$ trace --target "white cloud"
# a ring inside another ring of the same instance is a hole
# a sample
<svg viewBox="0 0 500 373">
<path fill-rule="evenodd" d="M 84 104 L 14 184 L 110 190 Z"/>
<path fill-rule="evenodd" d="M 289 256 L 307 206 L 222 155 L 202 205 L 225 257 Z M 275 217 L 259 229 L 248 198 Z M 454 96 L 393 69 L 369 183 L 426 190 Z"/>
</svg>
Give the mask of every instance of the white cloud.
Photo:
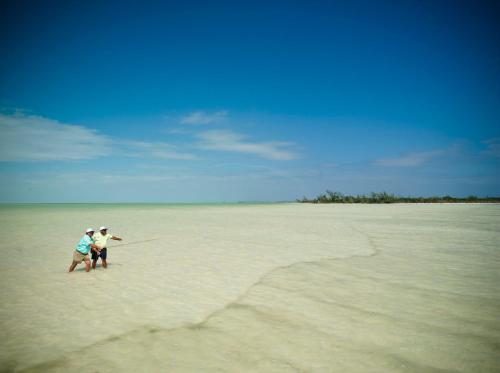
<svg viewBox="0 0 500 373">
<path fill-rule="evenodd" d="M 38 116 L 16 113 L 11 115 L 5 114 L 0 114 L 0 161 L 40 161 L 69 160 L 92 159 L 109 154 L 110 139 L 94 130 L 83 126 L 66 124 L 53 120 Z"/>
<path fill-rule="evenodd" d="M 201 141 L 198 145 L 202 149 L 252 154 L 257 155 L 263 158 L 275 160 L 292 160 L 297 158 L 297 155 L 286 148 L 293 144 L 286 142 L 253 142 L 247 141 L 245 136 L 231 131 L 223 130 L 212 130 L 207 131 L 201 132 L 196 135 Z"/>
<path fill-rule="evenodd" d="M 196 154 L 187 152 L 175 145 L 159 141 L 141 141 L 113 138 L 101 134 L 96 130 L 80 125 L 67 124 L 51 119 L 33 115 L 28 115 L 22 112 L 13 114 L 0 114 L 0 161 L 60 161 L 93 159 L 112 155 L 116 157 L 127 157 L 154 158 L 178 160 L 199 160 Z M 189 133 L 199 140 L 193 144 L 183 144 L 188 147 L 207 150 L 252 154 L 266 159 L 277 160 L 291 160 L 297 158 L 297 154 L 291 149 L 292 143 L 273 141 L 252 141 L 242 134 L 227 130 L 193 131 Z M 184 118 L 185 123 L 211 123 L 226 116 L 228 112 L 220 111 L 208 116 L 201 112 L 192 113 Z"/>
<path fill-rule="evenodd" d="M 409 154 L 400 157 L 390 158 L 383 158 L 375 160 L 375 165 L 379 166 L 402 167 L 415 167 L 427 162 L 432 159 L 446 154 L 446 151 L 442 150 L 436 150 L 434 151 L 409 153 Z"/>
<path fill-rule="evenodd" d="M 219 122 L 227 117 L 228 112 L 224 110 L 220 111 L 213 113 L 208 113 L 201 111 L 196 111 L 189 114 L 181 118 L 180 123 L 184 124 L 195 125 L 204 125 Z"/>
<path fill-rule="evenodd" d="M 186 153 L 178 151 L 176 147 L 170 144 L 162 142 L 151 142 L 129 141 L 125 141 L 121 143 L 128 148 L 124 155 L 133 156 L 150 156 L 156 158 L 172 159 L 181 160 L 195 160 L 200 159 L 195 155 L 190 153 Z"/>
<path fill-rule="evenodd" d="M 11 114 L 0 114 L 0 161 L 60 161 L 93 159 L 110 155 L 134 157 L 148 157 L 181 160 L 193 160 L 197 159 L 196 155 L 179 151 L 175 146 L 162 142 L 132 141 L 120 139 L 112 139 L 84 126 L 67 124 L 40 116 L 28 115 L 21 113 Z"/>
</svg>

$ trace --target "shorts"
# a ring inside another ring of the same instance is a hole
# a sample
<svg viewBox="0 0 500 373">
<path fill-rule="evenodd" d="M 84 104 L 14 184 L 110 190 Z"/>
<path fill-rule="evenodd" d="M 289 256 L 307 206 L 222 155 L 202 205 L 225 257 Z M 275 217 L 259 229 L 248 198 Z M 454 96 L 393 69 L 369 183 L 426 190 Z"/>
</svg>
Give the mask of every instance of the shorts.
<svg viewBox="0 0 500 373">
<path fill-rule="evenodd" d="M 90 261 L 90 257 L 88 253 L 86 254 L 84 254 L 76 250 L 75 251 L 73 255 L 73 261 L 79 263 L 80 263 L 85 260 L 86 261 Z"/>
<path fill-rule="evenodd" d="M 100 252 L 100 254 L 98 254 L 94 251 L 92 251 L 92 260 L 98 260 L 99 257 L 104 260 L 106 260 L 107 256 L 107 248 L 102 248 Z"/>
</svg>

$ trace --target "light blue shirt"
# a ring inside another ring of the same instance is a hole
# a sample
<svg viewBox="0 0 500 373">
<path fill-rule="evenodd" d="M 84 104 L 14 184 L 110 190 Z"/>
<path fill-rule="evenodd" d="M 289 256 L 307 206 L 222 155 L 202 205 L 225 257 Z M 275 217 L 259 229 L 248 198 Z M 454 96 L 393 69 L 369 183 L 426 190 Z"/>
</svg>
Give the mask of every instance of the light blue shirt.
<svg viewBox="0 0 500 373">
<path fill-rule="evenodd" d="M 85 234 L 77 245 L 76 250 L 83 254 L 88 254 L 91 249 L 90 244 L 92 244 L 94 243 L 93 239 L 86 234 Z"/>
</svg>

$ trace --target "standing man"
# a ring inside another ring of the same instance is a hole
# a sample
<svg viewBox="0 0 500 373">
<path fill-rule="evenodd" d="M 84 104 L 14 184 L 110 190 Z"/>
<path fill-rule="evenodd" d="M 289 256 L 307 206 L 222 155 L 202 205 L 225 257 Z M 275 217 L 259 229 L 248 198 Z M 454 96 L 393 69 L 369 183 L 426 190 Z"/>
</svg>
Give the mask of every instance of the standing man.
<svg viewBox="0 0 500 373">
<path fill-rule="evenodd" d="M 90 250 L 97 253 L 100 253 L 98 246 L 94 244 L 92 237 L 94 233 L 94 229 L 88 228 L 85 234 L 77 245 L 75 252 L 73 254 L 73 260 L 68 272 L 72 272 L 78 264 L 85 260 L 85 268 L 86 272 L 90 272 L 90 259 L 89 254 Z"/>
<path fill-rule="evenodd" d="M 107 232 L 108 228 L 102 225 L 99 232 L 94 234 L 93 238 L 96 244 L 100 251 L 98 252 L 92 252 L 92 268 L 95 269 L 99 256 L 102 261 L 102 266 L 107 269 L 107 241 L 110 239 L 121 241 L 123 240 L 120 237 L 114 236 L 108 233 Z"/>
</svg>

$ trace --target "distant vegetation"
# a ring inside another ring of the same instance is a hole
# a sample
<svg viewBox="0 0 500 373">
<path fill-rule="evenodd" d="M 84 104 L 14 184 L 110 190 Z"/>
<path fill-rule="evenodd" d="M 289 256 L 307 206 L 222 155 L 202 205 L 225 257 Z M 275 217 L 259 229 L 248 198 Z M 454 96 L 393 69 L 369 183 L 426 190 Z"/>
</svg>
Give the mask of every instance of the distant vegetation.
<svg viewBox="0 0 500 373">
<path fill-rule="evenodd" d="M 483 198 L 471 195 L 465 198 L 457 198 L 449 196 L 419 197 L 404 197 L 398 196 L 384 192 L 376 193 L 372 193 L 369 195 L 359 195 L 353 196 L 349 195 L 345 195 L 339 192 L 325 191 L 327 192 L 313 199 L 309 199 L 304 197 L 296 202 L 309 203 L 364 203 L 373 204 L 396 203 L 477 203 L 483 202 L 496 203 L 500 203 L 500 197 L 485 197 Z"/>
</svg>

